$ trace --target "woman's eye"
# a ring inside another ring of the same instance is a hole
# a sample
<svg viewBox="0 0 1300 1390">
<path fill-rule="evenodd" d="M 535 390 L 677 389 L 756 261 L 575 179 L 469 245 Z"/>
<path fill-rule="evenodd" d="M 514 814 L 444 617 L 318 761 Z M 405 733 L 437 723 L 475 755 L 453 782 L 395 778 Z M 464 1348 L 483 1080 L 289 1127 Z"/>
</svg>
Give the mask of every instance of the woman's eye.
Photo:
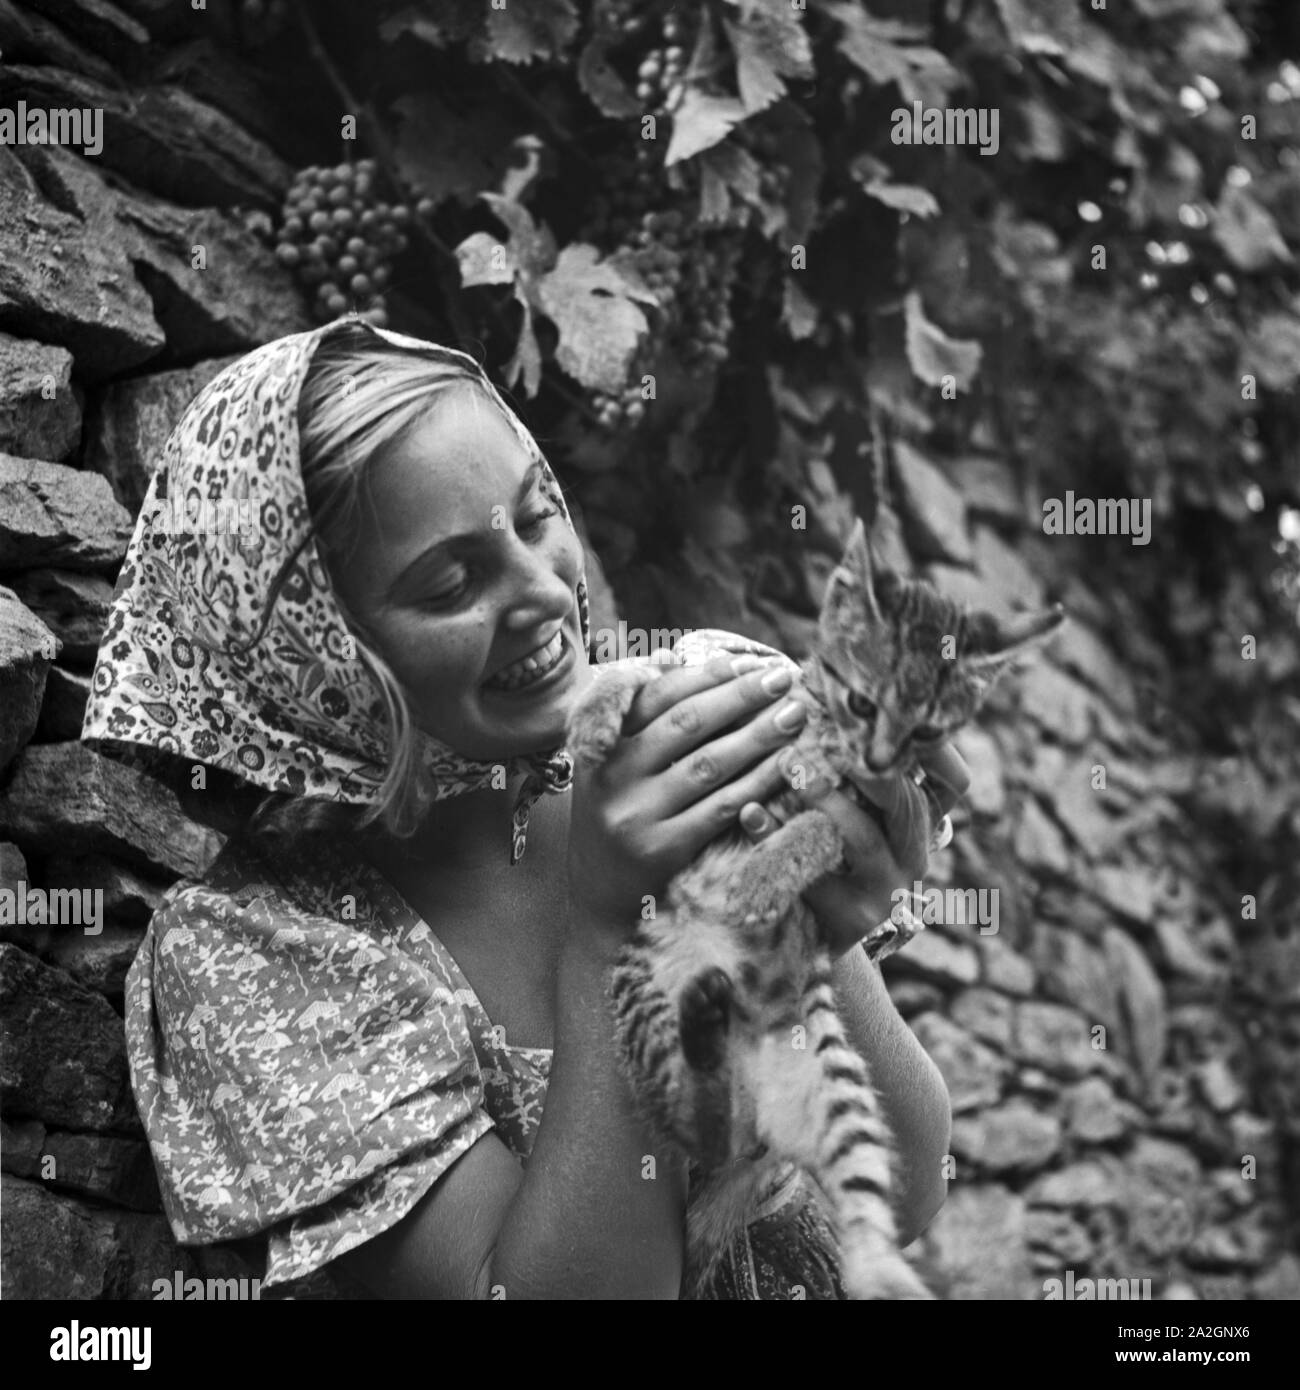
<svg viewBox="0 0 1300 1390">
<path fill-rule="evenodd" d="M 558 508 L 551 507 L 522 522 L 518 528 L 519 532 L 536 532 L 543 528 L 546 522 L 552 517 L 558 514 Z"/>
<path fill-rule="evenodd" d="M 469 574 L 462 574 L 459 578 L 448 586 L 426 596 L 425 603 L 429 606 L 441 606 L 453 602 L 462 596 L 469 588 Z"/>
<path fill-rule="evenodd" d="M 848 707 L 851 713 L 864 720 L 873 717 L 876 711 L 876 705 L 872 700 L 856 691 L 850 691 L 847 700 Z"/>
</svg>

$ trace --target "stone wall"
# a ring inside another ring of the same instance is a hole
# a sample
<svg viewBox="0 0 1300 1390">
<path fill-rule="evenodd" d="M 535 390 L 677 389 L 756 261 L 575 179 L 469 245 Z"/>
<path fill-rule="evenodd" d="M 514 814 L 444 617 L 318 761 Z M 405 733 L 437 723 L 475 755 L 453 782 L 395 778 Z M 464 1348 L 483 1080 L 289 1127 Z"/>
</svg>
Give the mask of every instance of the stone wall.
<svg viewBox="0 0 1300 1390">
<path fill-rule="evenodd" d="M 0 887 L 103 890 L 102 931 L 0 919 L 0 1153 L 3 1159 L 3 1289 L 7 1298 L 147 1298 L 154 1278 L 258 1272 L 237 1254 L 177 1250 L 162 1217 L 151 1159 L 130 1099 L 121 1022 L 123 980 L 150 913 L 171 880 L 201 872 L 220 842 L 187 820 L 167 790 L 77 743 L 97 638 L 155 454 L 189 398 L 234 354 L 310 324 L 305 308 L 255 229 L 287 184 L 290 168 L 260 135 L 250 100 L 246 127 L 180 81 L 137 76 L 129 102 L 112 79 L 164 8 L 154 3 L 78 6 L 85 24 L 106 26 L 92 46 L 43 16 L 0 1 L 8 91 L 48 105 L 103 105 L 107 136 L 101 160 L 53 148 L 0 149 Z M 1000 691 L 986 719 L 959 742 L 975 776 L 955 840 L 926 887 L 997 888 L 997 928 L 938 921 L 887 967 L 895 998 L 949 1081 L 955 1114 L 949 1203 L 922 1242 L 932 1282 L 955 1298 L 1039 1298 L 1052 1277 L 1150 1277 L 1154 1297 L 1300 1297 L 1300 1262 L 1287 1246 L 1297 1226 L 1300 1025 L 1295 950 L 1217 908 L 1206 834 L 1187 812 L 1205 778 L 1224 775 L 1217 759 L 1175 745 L 1154 715 L 1142 674 L 1161 669 L 1160 635 L 1117 629 L 1114 598 L 1075 578 L 1064 591 L 1073 620 L 1046 658 Z M 998 459 L 966 459 L 946 473 L 901 448 L 894 464 L 898 554 L 944 587 L 995 607 L 1034 604 L 1064 561 L 1027 528 L 1025 500 Z M 654 623 L 735 624 L 726 613 L 653 614 Z M 615 612 L 602 585 L 603 622 Z"/>
<path fill-rule="evenodd" d="M 154 1278 L 247 1272 L 237 1257 L 177 1251 L 161 1211 L 153 1163 L 129 1094 L 121 1015 L 124 978 L 154 906 L 175 877 L 200 872 L 219 847 L 219 837 L 185 819 L 173 796 L 157 783 L 89 751 L 77 742 L 99 635 L 155 453 L 189 399 L 232 355 L 311 324 L 300 298 L 253 227 L 286 185 L 290 171 L 280 156 L 213 106 L 168 82 L 145 83 L 128 99 L 120 76 L 145 50 L 148 34 L 135 19 L 109 5 L 81 7 L 66 32 L 43 14 L 0 4 L 0 46 L 5 50 L 5 103 L 106 108 L 103 159 L 53 147 L 0 147 L 0 887 L 16 896 L 0 909 L 0 1151 L 3 1163 L 3 1288 L 6 1298 L 147 1298 Z M 14 902 L 29 889 L 103 892 L 100 930 L 14 919 Z"/>
<path fill-rule="evenodd" d="M 997 689 L 991 711 L 957 740 L 974 776 L 952 850 L 935 862 L 934 886 L 997 888 L 997 927 L 940 920 L 886 966 L 894 998 L 949 1082 L 954 1114 L 949 1200 L 923 1241 L 939 1283 L 957 1298 L 1041 1298 L 1050 1278 L 1150 1278 L 1152 1298 L 1294 1298 L 1300 1295 L 1300 1264 L 1295 1255 L 1296 1024 L 1300 966 L 1293 937 L 1230 913 L 1196 797 L 1207 786 L 1243 776 L 1241 769 L 1176 743 L 1158 697 L 1170 674 L 1155 636 L 1125 623 L 1122 595 L 1100 592 L 1067 567 L 1079 559 L 1033 528 L 1009 470 L 993 459 L 963 458 L 946 475 L 906 450 L 897 452 L 894 490 L 907 539 L 922 572 L 944 589 L 994 609 L 1038 606 L 1051 583 L 1072 618 L 1041 658 Z"/>
</svg>

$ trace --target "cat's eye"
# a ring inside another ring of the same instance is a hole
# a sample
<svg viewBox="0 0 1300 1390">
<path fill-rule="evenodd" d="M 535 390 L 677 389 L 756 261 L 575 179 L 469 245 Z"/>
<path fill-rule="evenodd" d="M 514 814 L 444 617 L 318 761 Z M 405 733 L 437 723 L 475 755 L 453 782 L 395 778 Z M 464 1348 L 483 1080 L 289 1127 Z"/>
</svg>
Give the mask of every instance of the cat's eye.
<svg viewBox="0 0 1300 1390">
<path fill-rule="evenodd" d="M 865 720 L 873 717 L 876 712 L 876 704 L 867 697 L 852 689 L 848 694 L 847 703 L 850 712 L 857 717 Z"/>
</svg>

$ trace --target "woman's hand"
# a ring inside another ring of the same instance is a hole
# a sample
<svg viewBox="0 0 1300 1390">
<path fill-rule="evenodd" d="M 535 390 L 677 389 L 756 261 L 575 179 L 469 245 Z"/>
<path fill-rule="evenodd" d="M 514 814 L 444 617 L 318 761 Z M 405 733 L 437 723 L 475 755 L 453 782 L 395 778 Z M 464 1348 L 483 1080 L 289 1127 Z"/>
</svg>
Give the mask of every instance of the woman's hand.
<svg viewBox="0 0 1300 1390">
<path fill-rule="evenodd" d="M 777 758 L 802 727 L 808 713 L 801 702 L 787 698 L 792 682 L 785 664 L 755 656 L 725 656 L 695 667 L 673 667 L 639 691 L 622 726 L 624 735 L 604 765 L 577 768 L 568 843 L 570 899 L 580 927 L 593 928 L 605 939 L 625 940 L 642 918 L 646 897 L 659 898 L 671 879 L 720 833 L 735 824 L 745 803 L 765 800 L 783 785 Z"/>
<path fill-rule="evenodd" d="M 840 956 L 859 942 L 871 929 L 891 916 L 894 891 L 918 881 L 928 864 L 928 820 L 923 794 L 907 776 L 863 779 L 858 786 L 878 810 L 878 818 L 860 808 L 847 792 L 832 789 L 832 784 L 819 778 L 797 793 L 805 808 L 818 808 L 833 819 L 845 840 L 848 872 L 823 878 L 803 894 L 828 939 L 833 956 Z M 941 811 L 946 814 L 970 783 L 969 767 L 949 744 L 943 744 L 920 758 L 934 786 Z M 752 840 L 764 839 L 779 827 L 776 817 L 760 805 L 746 805 L 740 821 Z"/>
</svg>

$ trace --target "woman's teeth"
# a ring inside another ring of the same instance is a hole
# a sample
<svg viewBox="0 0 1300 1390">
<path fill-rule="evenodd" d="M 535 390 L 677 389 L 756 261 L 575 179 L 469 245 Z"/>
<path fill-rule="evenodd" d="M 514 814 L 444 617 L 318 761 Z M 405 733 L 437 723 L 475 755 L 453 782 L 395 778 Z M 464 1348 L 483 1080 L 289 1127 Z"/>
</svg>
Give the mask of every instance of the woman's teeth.
<svg viewBox="0 0 1300 1390">
<path fill-rule="evenodd" d="M 543 677 L 558 663 L 564 652 L 563 632 L 561 628 L 551 640 L 524 658 L 498 673 L 484 684 L 491 688 L 511 690 L 522 688 Z"/>
</svg>

